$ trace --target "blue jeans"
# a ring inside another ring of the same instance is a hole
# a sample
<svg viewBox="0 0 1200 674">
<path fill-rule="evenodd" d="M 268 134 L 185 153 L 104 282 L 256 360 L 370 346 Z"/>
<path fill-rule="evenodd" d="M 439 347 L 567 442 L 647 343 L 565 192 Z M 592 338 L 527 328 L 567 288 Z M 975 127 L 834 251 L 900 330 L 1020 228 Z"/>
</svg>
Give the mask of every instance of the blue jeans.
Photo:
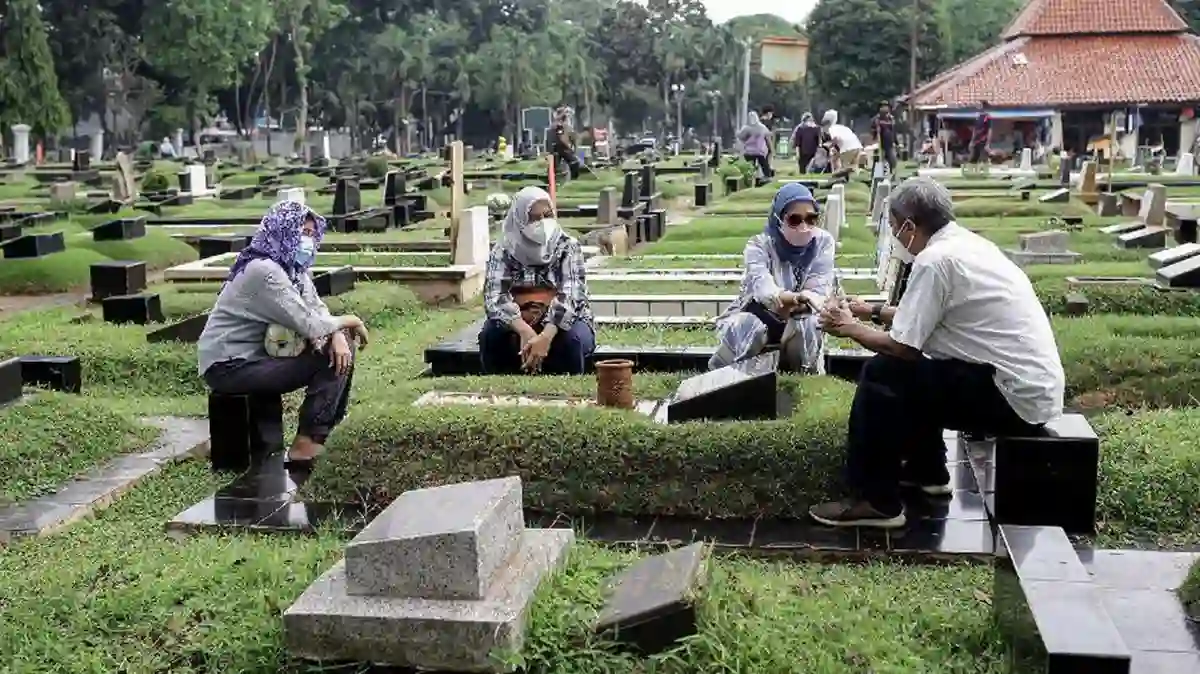
<svg viewBox="0 0 1200 674">
<path fill-rule="evenodd" d="M 596 350 L 596 339 L 593 327 L 585 321 L 576 321 L 568 331 L 560 330 L 552 340 L 547 357 L 542 364 L 541 372 L 548 374 L 581 374 L 585 372 L 586 359 Z M 521 374 L 520 340 L 518 335 L 502 322 L 494 320 L 487 320 L 479 336 L 479 348 L 484 374 Z M 537 327 L 536 331 L 541 332 L 542 327 Z"/>
</svg>

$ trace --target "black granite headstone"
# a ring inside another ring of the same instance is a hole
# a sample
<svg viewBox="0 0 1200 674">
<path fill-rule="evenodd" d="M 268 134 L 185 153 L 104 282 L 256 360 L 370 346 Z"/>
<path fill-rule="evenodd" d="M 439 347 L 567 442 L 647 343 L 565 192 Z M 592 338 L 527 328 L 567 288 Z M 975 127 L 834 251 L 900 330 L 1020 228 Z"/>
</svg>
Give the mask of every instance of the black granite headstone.
<svg viewBox="0 0 1200 674">
<path fill-rule="evenodd" d="M 668 424 L 696 420 L 735 420 L 774 419 L 778 416 L 777 375 L 780 357 L 778 351 L 772 351 L 738 363 L 692 377 L 681 382 L 675 392 L 666 400 L 667 408 L 666 416 Z"/>
<path fill-rule="evenodd" d="M 0 242 L 6 242 L 21 237 L 23 230 L 22 225 L 18 224 L 0 224 Z"/>
<path fill-rule="evenodd" d="M 722 142 L 719 138 L 714 140 L 711 157 L 710 156 L 709 163 L 710 167 L 717 168 L 720 164 Z"/>
<path fill-rule="evenodd" d="M 638 201 L 639 194 L 638 187 L 638 173 L 630 171 L 624 174 L 624 181 L 621 204 L 622 207 L 629 208 L 633 207 Z"/>
<path fill-rule="evenodd" d="M 124 207 L 124 203 L 111 199 L 105 199 L 87 207 L 88 214 L 114 214 L 120 211 Z"/>
<path fill-rule="evenodd" d="M 694 205 L 697 207 L 705 207 L 709 205 L 711 190 L 711 183 L 702 183 L 694 185 Z"/>
<path fill-rule="evenodd" d="M 198 342 L 207 322 L 209 314 L 203 313 L 152 331 L 147 334 L 147 342 L 152 343 L 170 342 L 191 343 Z"/>
<path fill-rule="evenodd" d="M 0 244 L 4 251 L 4 258 L 9 259 L 27 259 L 43 257 L 55 253 L 65 251 L 65 244 L 64 233 L 60 231 L 46 234 L 27 234 Z"/>
<path fill-rule="evenodd" d="M 253 186 L 246 186 L 244 187 L 223 187 L 220 194 L 220 200 L 243 200 L 252 199 L 258 193 L 260 188 Z"/>
<path fill-rule="evenodd" d="M 653 218 L 651 230 L 649 233 L 649 241 L 656 241 L 662 238 L 665 234 L 667 222 L 667 211 L 663 209 L 648 211 Z"/>
<path fill-rule="evenodd" d="M 406 172 L 402 171 L 390 171 L 386 176 L 384 204 L 388 206 L 395 206 L 404 195 L 406 191 Z"/>
<path fill-rule="evenodd" d="M 166 321 L 161 306 L 161 299 L 159 293 L 140 293 L 132 295 L 112 296 L 101 299 L 103 318 L 105 322 L 117 324 L 126 324 L 130 323 L 144 325 L 151 323 L 160 323 Z"/>
<path fill-rule="evenodd" d="M 1118 235 L 1118 245 L 1123 248 L 1128 249 L 1151 248 L 1155 249 L 1164 248 L 1166 244 L 1168 229 L 1164 227 L 1147 226 L 1143 228 Z"/>
<path fill-rule="evenodd" d="M 75 158 L 72 165 L 73 171 L 77 172 L 90 170 L 90 151 L 86 150 L 78 150 L 75 154 Z"/>
<path fill-rule="evenodd" d="M 704 542 L 694 544 L 641 560 L 610 581 L 610 593 L 596 624 L 597 633 L 614 640 L 642 655 L 650 655 L 670 649 L 681 639 L 697 633 L 696 592 L 702 584 L 708 550 Z"/>
<path fill-rule="evenodd" d="M 1073 162 L 1069 156 L 1064 153 L 1060 158 L 1059 174 L 1058 177 L 1060 185 L 1066 186 L 1070 186 L 1070 177 L 1073 165 Z"/>
<path fill-rule="evenodd" d="M 652 164 L 643 166 L 640 171 L 639 181 L 640 185 L 640 197 L 644 199 L 649 198 L 655 194 L 655 169 Z"/>
<path fill-rule="evenodd" d="M 92 300 L 97 301 L 108 297 L 117 296 L 134 295 L 146 289 L 147 285 L 147 272 L 146 263 L 142 261 L 105 261 L 91 264 L 90 269 L 90 281 L 92 296 Z"/>
<path fill-rule="evenodd" d="M 738 191 L 741 183 L 741 178 L 734 176 L 727 176 L 724 180 L 725 191 L 726 195 L 732 194 Z"/>
<path fill-rule="evenodd" d="M 80 358 L 73 356 L 24 356 L 20 358 L 21 368 L 21 374 L 24 384 L 32 386 L 39 386 L 58 391 L 77 394 L 81 392 L 82 382 L 82 372 Z"/>
<path fill-rule="evenodd" d="M 333 208 L 333 215 L 337 216 L 357 212 L 361 210 L 361 195 L 358 183 L 350 178 L 338 178 Z"/>
<path fill-rule="evenodd" d="M 20 358 L 11 358 L 0 362 L 0 406 L 16 401 L 22 397 L 23 378 Z"/>
<path fill-rule="evenodd" d="M 1156 280 L 1159 285 L 1170 288 L 1200 288 L 1200 256 L 1194 256 L 1156 270 Z"/>
<path fill-rule="evenodd" d="M 991 498 L 996 523 L 1060 527 L 1069 533 L 1090 534 L 1094 531 L 1100 451 L 1098 438 L 1086 418 L 1078 414 L 1066 414 L 1044 426 L 1037 435 L 1026 437 L 997 437 L 995 443 L 993 490 Z"/>
<path fill-rule="evenodd" d="M 239 252 L 245 248 L 249 243 L 248 236 L 221 236 L 217 237 L 201 237 L 199 240 L 199 255 L 202 259 L 233 252 Z"/>
<path fill-rule="evenodd" d="M 243 472 L 257 459 L 283 448 L 282 399 L 278 396 L 256 395 L 225 395 L 210 393 L 208 399 L 208 413 L 210 436 L 210 462 L 212 470 Z"/>
<path fill-rule="evenodd" d="M 146 233 L 146 218 L 141 216 L 136 218 L 124 218 L 107 222 L 96 227 L 91 230 L 94 241 L 105 241 L 128 240 L 144 237 Z"/>
<path fill-rule="evenodd" d="M 352 232 L 384 232 L 391 226 L 392 218 L 392 209 L 375 209 L 370 211 L 360 211 L 354 214 L 345 216 L 345 230 Z"/>
<path fill-rule="evenodd" d="M 1089 307 L 1089 300 L 1082 292 L 1071 292 L 1066 295 L 1065 299 L 1067 315 L 1075 316 L 1079 316 L 1087 314 Z"/>
<path fill-rule="evenodd" d="M 356 274 L 352 266 L 346 266 L 314 276 L 313 281 L 319 296 L 324 297 L 340 295 L 353 290 L 355 286 Z"/>
<path fill-rule="evenodd" d="M 177 174 L 180 192 L 187 193 L 192 193 L 191 174 L 189 171 L 182 171 Z"/>
</svg>

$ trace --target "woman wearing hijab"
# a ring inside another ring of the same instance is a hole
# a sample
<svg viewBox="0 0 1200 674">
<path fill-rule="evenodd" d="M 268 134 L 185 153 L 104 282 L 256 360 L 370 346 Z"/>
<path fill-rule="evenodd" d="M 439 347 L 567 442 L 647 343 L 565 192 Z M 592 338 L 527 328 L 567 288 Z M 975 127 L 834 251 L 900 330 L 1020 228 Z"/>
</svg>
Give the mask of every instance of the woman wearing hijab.
<svg viewBox="0 0 1200 674">
<path fill-rule="evenodd" d="M 769 147 L 769 137 L 770 133 L 766 126 L 762 124 L 756 112 L 750 111 L 748 115 L 747 124 L 739 131 L 737 138 L 743 145 L 743 155 L 746 160 L 755 164 L 759 167 L 764 178 L 769 178 L 774 175 L 768 159 Z"/>
<path fill-rule="evenodd" d="M 800 124 L 793 130 L 791 142 L 797 153 L 799 172 L 804 173 L 809 172 L 809 166 L 817 155 L 821 140 L 821 129 L 815 122 L 811 113 L 807 112 L 802 115 Z"/>
<path fill-rule="evenodd" d="M 500 241 L 492 248 L 487 265 L 484 293 L 486 320 L 479 339 L 483 371 L 488 374 L 515 374 L 521 372 L 543 372 L 557 374 L 583 374 L 587 357 L 595 351 L 595 335 L 586 282 L 584 259 L 579 243 L 563 231 L 556 221 L 550 195 L 540 188 L 526 187 L 517 193 L 506 216 Z"/>
<path fill-rule="evenodd" d="M 355 316 L 332 316 L 313 285 L 310 271 L 325 230 L 325 220 L 302 203 L 287 200 L 270 207 L 248 247 L 239 253 L 220 292 L 198 342 L 199 371 L 212 391 L 223 394 L 283 394 L 303 388 L 307 391 L 299 412 L 298 430 L 288 455 L 291 464 L 309 464 L 322 450 L 327 437 L 345 415 L 351 381 L 355 347 L 365 346 L 368 334 L 363 322 Z M 294 342 L 294 347 L 274 347 L 277 336 L 279 342 Z M 272 335 L 272 354 L 267 349 L 269 327 Z"/>
<path fill-rule="evenodd" d="M 764 231 L 750 238 L 744 249 L 744 272 L 739 297 L 716 322 L 719 346 L 709 364 L 711 370 L 756 356 L 770 345 L 780 346 L 783 366 L 797 371 L 823 373 L 822 336 L 817 326 L 818 315 L 834 288 L 834 263 L 835 243 L 832 236 L 818 226 L 819 212 L 817 203 L 810 191 L 800 183 L 788 183 L 775 196 Z"/>
</svg>

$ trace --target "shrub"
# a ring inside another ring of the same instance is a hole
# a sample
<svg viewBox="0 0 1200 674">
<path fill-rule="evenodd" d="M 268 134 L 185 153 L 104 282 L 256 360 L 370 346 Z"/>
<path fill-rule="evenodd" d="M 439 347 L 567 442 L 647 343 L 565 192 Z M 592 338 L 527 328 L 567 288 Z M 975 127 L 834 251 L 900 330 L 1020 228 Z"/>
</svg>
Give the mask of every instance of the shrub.
<svg viewBox="0 0 1200 674">
<path fill-rule="evenodd" d="M 160 192 L 168 190 L 171 184 L 170 178 L 164 173 L 152 170 L 145 174 L 142 181 L 141 188 L 141 192 Z"/>
<path fill-rule="evenodd" d="M 1081 293 L 1088 301 L 1088 314 L 1125 314 L 1200 317 L 1200 292 L 1167 292 L 1144 286 L 1103 285 L 1097 284 L 1070 288 L 1064 279 L 1039 279 L 1034 281 L 1034 287 L 1043 304 L 1051 314 L 1067 314 L 1067 296 L 1073 293 Z"/>
<path fill-rule="evenodd" d="M 1179 589 L 1179 595 L 1187 613 L 1194 621 L 1200 621 L 1200 559 L 1197 559 L 1192 566 L 1188 575 L 1185 581 Z"/>
<path fill-rule="evenodd" d="M 367 159 L 365 163 L 365 170 L 368 176 L 372 178 L 379 179 L 385 178 L 390 169 L 390 166 L 387 158 L 383 156 L 372 156 Z"/>
<path fill-rule="evenodd" d="M 664 426 L 636 413 L 592 408 L 530 410 L 459 406 L 397 407 L 368 403 L 354 410 L 345 425 L 332 437 L 325 463 L 306 488 L 318 500 L 341 501 L 351 498 L 385 502 L 410 489 L 451 482 L 521 475 L 528 507 L 566 513 L 666 514 L 705 517 L 802 517 L 810 505 L 836 494 L 842 462 L 846 415 L 854 388 L 849 384 L 826 378 L 802 379 L 797 410 L 789 419 L 761 422 L 689 423 Z"/>
</svg>

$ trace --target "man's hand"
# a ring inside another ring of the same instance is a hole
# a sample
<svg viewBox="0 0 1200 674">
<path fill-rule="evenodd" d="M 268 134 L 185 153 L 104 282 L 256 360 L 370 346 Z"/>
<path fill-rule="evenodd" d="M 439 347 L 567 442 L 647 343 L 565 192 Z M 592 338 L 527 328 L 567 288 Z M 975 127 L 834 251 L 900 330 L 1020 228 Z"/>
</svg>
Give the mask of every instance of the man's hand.
<svg viewBox="0 0 1200 674">
<path fill-rule="evenodd" d="M 872 314 L 874 310 L 874 306 L 870 303 L 864 301 L 857 297 L 847 297 L 846 302 L 850 311 L 855 318 L 862 319 L 869 318 Z"/>
<path fill-rule="evenodd" d="M 539 370 L 545 358 L 547 357 L 553 336 L 547 334 L 548 330 L 540 334 L 536 334 L 533 338 L 523 345 L 521 350 L 522 364 L 522 368 L 527 372 L 535 372 Z"/>
<path fill-rule="evenodd" d="M 825 333 L 838 337 L 845 337 L 848 333 L 857 323 L 848 304 L 841 303 L 837 305 L 828 306 L 821 312 L 818 322 L 819 326 Z"/>
</svg>

